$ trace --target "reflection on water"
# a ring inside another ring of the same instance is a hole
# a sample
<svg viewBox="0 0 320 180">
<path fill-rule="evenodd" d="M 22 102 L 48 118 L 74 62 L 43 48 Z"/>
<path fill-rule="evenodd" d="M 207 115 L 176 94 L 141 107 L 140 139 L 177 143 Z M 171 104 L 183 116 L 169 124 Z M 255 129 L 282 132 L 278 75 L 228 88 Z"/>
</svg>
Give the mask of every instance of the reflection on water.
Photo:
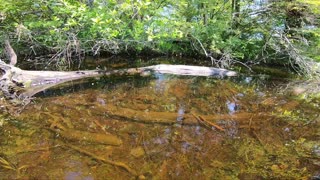
<svg viewBox="0 0 320 180">
<path fill-rule="evenodd" d="M 234 102 L 227 101 L 227 103 L 226 103 L 230 114 L 234 114 L 232 113 L 236 112 L 237 108 L 238 108 L 236 103 Z"/>
<path fill-rule="evenodd" d="M 183 106 L 179 105 L 179 107 L 177 115 L 177 123 L 179 124 L 183 124 L 183 122 L 182 122 L 184 118 L 185 110 Z"/>
<path fill-rule="evenodd" d="M 54 90 L 49 90 L 41 95 L 17 117 L 1 127 L 1 157 L 7 159 L 0 162 L 0 177 L 7 179 L 136 179 L 203 179 L 306 179 L 319 176 L 319 121 L 318 110 L 278 92 L 279 82 L 255 76 L 242 76 L 224 79 L 215 79 L 202 77 L 178 76 L 155 74 L 149 77 L 128 77 L 92 79 L 80 83 L 74 82 L 72 87 L 60 87 Z"/>
<path fill-rule="evenodd" d="M 165 76 L 165 74 L 155 73 L 155 75 L 154 75 L 156 79 L 155 89 L 159 94 L 160 96 L 165 90 L 165 82 L 164 82 L 166 74 Z"/>
</svg>

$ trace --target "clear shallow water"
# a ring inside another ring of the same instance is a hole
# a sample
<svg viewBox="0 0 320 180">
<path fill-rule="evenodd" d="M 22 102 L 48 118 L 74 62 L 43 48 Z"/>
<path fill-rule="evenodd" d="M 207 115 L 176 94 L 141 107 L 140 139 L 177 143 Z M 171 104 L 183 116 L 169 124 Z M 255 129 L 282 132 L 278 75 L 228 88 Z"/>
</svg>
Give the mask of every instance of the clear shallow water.
<svg viewBox="0 0 320 180">
<path fill-rule="evenodd" d="M 0 138 L 1 162 L 0 176 L 4 179 L 126 179 L 197 179 L 307 179 L 319 176 L 320 155 L 319 132 L 319 108 L 315 102 L 308 102 L 280 91 L 287 80 L 266 76 L 251 76 L 241 75 L 233 78 L 217 79 L 202 77 L 178 76 L 155 74 L 148 77 L 117 77 L 103 78 L 71 83 L 65 86 L 43 92 L 17 117 L 4 117 L 7 121 L 2 125 Z M 119 64 L 113 64 L 114 68 L 118 68 Z"/>
</svg>

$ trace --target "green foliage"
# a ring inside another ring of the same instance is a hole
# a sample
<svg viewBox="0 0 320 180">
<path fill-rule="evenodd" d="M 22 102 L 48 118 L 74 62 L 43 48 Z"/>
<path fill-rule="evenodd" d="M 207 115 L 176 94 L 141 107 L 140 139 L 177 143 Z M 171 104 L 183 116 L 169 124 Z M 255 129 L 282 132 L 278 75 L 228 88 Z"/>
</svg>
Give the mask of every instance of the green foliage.
<svg viewBox="0 0 320 180">
<path fill-rule="evenodd" d="M 281 54 L 276 49 L 280 47 L 285 48 L 275 36 L 275 29 L 280 29 L 284 32 L 288 22 L 288 9 L 296 9 L 296 4 L 276 2 L 271 6 L 264 5 L 258 6 L 258 10 L 252 8 L 253 2 L 241 1 L 239 9 L 233 7 L 231 1 L 209 0 L 197 0 L 193 1 L 183 0 L 138 0 L 125 0 L 121 1 L 113 0 L 95 0 L 92 5 L 83 0 L 50 0 L 46 1 L 38 0 L 26 0 L 8 1 L 0 0 L 0 19 L 1 23 L 0 36 L 1 41 L 9 35 L 17 47 L 28 49 L 30 46 L 35 54 L 41 54 L 42 49 L 62 54 L 64 58 L 84 52 L 96 54 L 100 51 L 106 51 L 114 54 L 126 52 L 140 53 L 149 50 L 164 54 L 182 54 L 191 55 L 196 54 L 211 55 L 215 58 L 220 58 L 227 54 L 229 59 L 237 59 L 245 62 L 252 61 L 259 61 L 267 54 L 276 56 L 268 56 L 264 59 L 276 59 L 289 53 L 284 50 L 279 50 L 286 53 Z M 308 35 L 310 43 L 315 51 L 319 46 L 319 34 L 319 29 L 310 31 L 299 31 L 304 35 Z M 305 48 L 308 57 L 319 59 L 319 55 L 312 53 Z M 312 7 L 311 11 L 315 15 L 319 12 Z M 297 47 L 304 49 L 304 45 L 298 42 Z M 298 8 L 297 12 L 305 12 L 303 8 Z M 319 3 L 309 0 L 308 3 Z"/>
</svg>

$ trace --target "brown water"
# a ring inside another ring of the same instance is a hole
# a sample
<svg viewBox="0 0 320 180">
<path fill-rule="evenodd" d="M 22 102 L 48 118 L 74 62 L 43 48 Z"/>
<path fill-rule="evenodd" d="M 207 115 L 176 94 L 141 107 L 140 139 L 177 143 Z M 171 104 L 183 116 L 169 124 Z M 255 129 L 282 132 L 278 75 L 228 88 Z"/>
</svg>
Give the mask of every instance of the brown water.
<svg viewBox="0 0 320 180">
<path fill-rule="evenodd" d="M 155 74 L 148 77 L 111 77 L 77 82 L 42 93 L 16 117 L 2 116 L 0 131 L 0 179 L 168 179 L 312 179 L 320 176 L 320 138 L 319 98 L 310 98 L 306 100 L 283 93 L 282 89 L 287 81 L 266 76 L 241 76 L 232 78 L 218 79 L 211 78 Z"/>
</svg>

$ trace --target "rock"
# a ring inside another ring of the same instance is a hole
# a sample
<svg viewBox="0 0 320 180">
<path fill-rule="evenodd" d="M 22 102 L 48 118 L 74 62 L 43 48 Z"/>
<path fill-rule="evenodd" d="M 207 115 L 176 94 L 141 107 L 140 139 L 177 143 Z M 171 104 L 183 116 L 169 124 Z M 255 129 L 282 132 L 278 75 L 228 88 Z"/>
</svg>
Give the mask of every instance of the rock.
<svg viewBox="0 0 320 180">
<path fill-rule="evenodd" d="M 144 156 L 145 152 L 143 148 L 140 146 L 138 147 L 137 147 L 131 150 L 130 155 L 131 155 L 136 158 L 138 158 L 142 156 Z"/>
<path fill-rule="evenodd" d="M 141 180 L 143 180 L 147 178 L 143 175 L 139 175 L 138 179 Z"/>
<path fill-rule="evenodd" d="M 271 169 L 273 172 L 279 171 L 279 169 L 280 169 L 278 165 L 273 165 L 272 164 Z"/>
</svg>

